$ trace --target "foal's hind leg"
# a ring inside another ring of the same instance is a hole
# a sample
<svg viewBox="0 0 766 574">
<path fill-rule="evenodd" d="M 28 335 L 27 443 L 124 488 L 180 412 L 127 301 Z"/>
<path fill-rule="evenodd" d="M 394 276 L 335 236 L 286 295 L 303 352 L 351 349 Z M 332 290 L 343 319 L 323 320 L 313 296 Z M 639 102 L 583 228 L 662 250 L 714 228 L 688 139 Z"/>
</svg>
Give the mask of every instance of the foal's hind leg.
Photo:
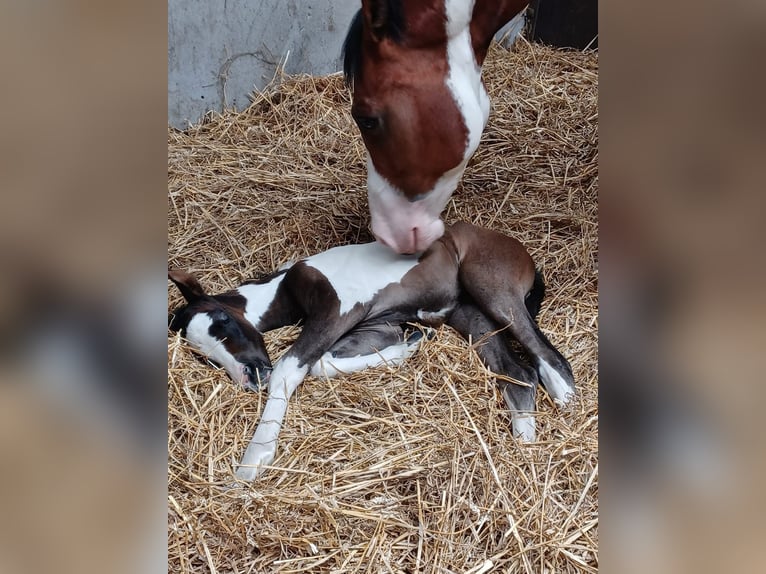
<svg viewBox="0 0 766 574">
<path fill-rule="evenodd" d="M 525 296 L 536 298 L 536 291 L 543 289 L 542 281 L 535 281 L 535 271 L 530 257 L 525 253 L 523 258 L 516 252 L 517 259 L 510 264 L 500 257 L 496 260 L 490 257 L 466 259 L 461 265 L 459 275 L 461 286 L 473 299 L 476 304 L 488 317 L 501 326 L 507 326 L 511 334 L 519 341 L 534 363 L 541 382 L 558 406 L 566 404 L 573 397 L 575 390 L 573 374 L 568 362 L 539 329 L 525 303 Z"/>
<path fill-rule="evenodd" d="M 540 380 L 555 403 L 559 406 L 565 405 L 573 398 L 575 391 L 574 380 L 571 368 L 568 362 L 540 330 L 529 314 L 527 309 L 520 298 L 499 296 L 488 305 L 487 314 L 501 325 L 507 325 L 510 332 L 521 344 L 532 360 L 537 370 Z"/>
<path fill-rule="evenodd" d="M 346 335 L 337 342 L 312 366 L 310 374 L 314 376 L 331 378 L 336 376 L 340 373 L 350 373 L 385 364 L 390 365 L 398 365 L 414 354 L 418 348 L 423 334 L 419 331 L 415 331 L 405 338 L 405 333 L 401 326 L 385 324 L 374 324 L 372 325 L 360 325 Z"/>
<path fill-rule="evenodd" d="M 535 440 L 536 434 L 534 417 L 536 388 L 538 381 L 537 372 L 525 363 L 503 334 L 498 332 L 499 327 L 493 322 L 472 302 L 462 301 L 451 315 L 447 323 L 455 329 L 466 339 L 470 337 L 475 344 L 477 352 L 484 363 L 494 373 L 515 379 L 518 383 L 498 380 L 498 385 L 507 406 L 511 412 L 513 432 L 522 440 L 530 442 Z"/>
</svg>

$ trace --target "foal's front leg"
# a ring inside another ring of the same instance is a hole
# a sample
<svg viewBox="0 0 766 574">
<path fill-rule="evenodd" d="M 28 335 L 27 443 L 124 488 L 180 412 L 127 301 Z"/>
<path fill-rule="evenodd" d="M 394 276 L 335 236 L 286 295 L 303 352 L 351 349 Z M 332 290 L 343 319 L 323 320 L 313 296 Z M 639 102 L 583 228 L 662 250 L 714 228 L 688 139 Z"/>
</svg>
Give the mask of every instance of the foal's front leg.
<svg viewBox="0 0 766 574">
<path fill-rule="evenodd" d="M 311 365 L 343 335 L 354 322 L 354 314 L 346 314 L 341 321 L 336 317 L 325 317 L 308 321 L 294 344 L 276 364 L 269 379 L 269 394 L 258 426 L 246 450 L 239 467 L 236 471 L 236 477 L 242 480 L 252 481 L 262 474 L 264 467 L 269 465 L 275 460 L 279 433 L 286 414 L 289 399 L 306 376 Z"/>
<path fill-rule="evenodd" d="M 235 474 L 238 479 L 250 481 L 254 480 L 261 474 L 265 467 L 271 464 L 275 458 L 278 438 L 282 423 L 286 415 L 288 401 L 308 372 L 308 362 L 301 363 L 301 359 L 289 353 L 277 363 L 271 375 L 269 386 L 269 395 L 258 426 L 245 452 L 240 465 Z"/>
<path fill-rule="evenodd" d="M 331 346 L 321 359 L 312 364 L 311 374 L 317 376 L 334 377 L 340 372 L 350 373 L 385 363 L 398 364 L 413 354 L 418 348 L 422 338 L 421 331 L 415 331 L 406 338 L 401 327 L 382 324 L 365 326 L 351 331 Z M 251 481 L 258 477 L 275 458 L 279 432 L 286 413 L 288 401 L 308 372 L 308 363 L 296 358 L 294 352 L 304 346 L 297 342 L 276 365 L 270 377 L 269 394 L 259 425 L 247 448 L 236 474 L 239 479 Z M 309 334 L 300 343 L 309 339 Z"/>
<path fill-rule="evenodd" d="M 380 324 L 364 324 L 360 325 L 337 341 L 311 368 L 310 373 L 314 377 L 333 378 L 342 373 L 347 374 L 384 365 L 396 366 L 402 363 L 416 352 L 423 337 L 423 333 L 417 330 L 407 335 L 401 325 Z"/>
<path fill-rule="evenodd" d="M 476 351 L 484 363 L 492 372 L 511 377 L 523 384 L 505 381 L 497 381 L 507 407 L 511 413 L 512 426 L 514 435 L 524 442 L 533 442 L 536 438 L 535 399 L 538 376 L 534 369 L 530 368 L 513 348 L 500 327 L 490 319 L 468 298 L 464 297 L 448 320 L 448 324 L 455 329 L 467 340 L 472 340 L 476 346 Z"/>
</svg>

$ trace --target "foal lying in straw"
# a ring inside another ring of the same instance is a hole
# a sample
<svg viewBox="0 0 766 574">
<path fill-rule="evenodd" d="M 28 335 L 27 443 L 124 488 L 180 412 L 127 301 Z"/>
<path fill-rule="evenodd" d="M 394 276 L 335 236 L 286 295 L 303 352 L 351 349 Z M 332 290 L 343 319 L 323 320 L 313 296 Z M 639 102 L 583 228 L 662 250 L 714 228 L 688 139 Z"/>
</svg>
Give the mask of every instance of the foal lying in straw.
<svg viewBox="0 0 766 574">
<path fill-rule="evenodd" d="M 337 247 L 302 260 L 262 280 L 246 282 L 233 291 L 209 296 L 194 277 L 180 270 L 169 270 L 169 276 L 189 303 L 173 312 L 170 328 L 182 334 L 192 346 L 225 369 L 233 380 L 254 391 L 268 383 L 269 393 L 260 422 L 236 473 L 237 478 L 253 481 L 276 456 L 277 441 L 289 399 L 307 374 L 330 377 L 386 363 L 397 364 L 414 353 L 423 334 L 405 335 L 406 323 L 417 322 L 432 328 L 446 323 L 466 338 L 481 342 L 476 351 L 490 370 L 520 383 L 497 381 L 512 416 L 513 432 L 523 441 L 535 440 L 534 400 L 539 380 L 558 405 L 566 404 L 575 392 L 570 364 L 543 335 L 534 321 L 545 291 L 542 279 L 526 249 L 512 237 L 464 223 L 457 223 L 420 256 L 397 255 L 379 242 Z M 273 368 L 266 352 L 262 332 L 303 321 L 301 335 Z M 511 344 L 514 339 L 522 345 L 524 357 Z"/>
</svg>

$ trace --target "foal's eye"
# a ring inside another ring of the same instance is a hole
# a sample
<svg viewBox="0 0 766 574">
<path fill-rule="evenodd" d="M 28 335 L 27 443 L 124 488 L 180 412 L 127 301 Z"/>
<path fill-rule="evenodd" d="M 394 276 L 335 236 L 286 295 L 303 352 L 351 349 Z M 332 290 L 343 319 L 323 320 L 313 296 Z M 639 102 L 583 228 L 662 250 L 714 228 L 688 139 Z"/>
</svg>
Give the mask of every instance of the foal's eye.
<svg viewBox="0 0 766 574">
<path fill-rule="evenodd" d="M 230 317 L 224 312 L 219 312 L 214 318 L 214 320 L 219 323 L 225 325 L 229 323 L 230 323 Z"/>
<path fill-rule="evenodd" d="M 360 130 L 365 131 L 372 131 L 379 127 L 380 123 L 380 118 L 373 116 L 353 116 L 355 121 L 360 129 Z"/>
</svg>

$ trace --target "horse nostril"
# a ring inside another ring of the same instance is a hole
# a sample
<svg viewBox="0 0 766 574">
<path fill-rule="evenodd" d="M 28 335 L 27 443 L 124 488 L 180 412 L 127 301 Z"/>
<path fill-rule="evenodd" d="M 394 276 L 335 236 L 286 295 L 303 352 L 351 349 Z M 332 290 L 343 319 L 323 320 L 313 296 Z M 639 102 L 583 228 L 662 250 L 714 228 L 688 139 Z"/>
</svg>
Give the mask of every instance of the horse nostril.
<svg viewBox="0 0 766 574">
<path fill-rule="evenodd" d="M 255 364 L 251 363 L 249 364 L 243 364 L 242 369 L 243 379 L 241 383 L 245 390 L 256 392 L 261 391 L 263 380 L 262 372 Z"/>
<path fill-rule="evenodd" d="M 272 367 L 263 367 L 257 371 L 257 376 L 260 383 L 264 383 L 268 381 L 270 377 L 272 371 Z"/>
<path fill-rule="evenodd" d="M 412 228 L 412 241 L 408 249 L 403 249 L 399 252 L 403 255 L 408 256 L 415 254 L 417 251 L 417 228 Z"/>
</svg>

